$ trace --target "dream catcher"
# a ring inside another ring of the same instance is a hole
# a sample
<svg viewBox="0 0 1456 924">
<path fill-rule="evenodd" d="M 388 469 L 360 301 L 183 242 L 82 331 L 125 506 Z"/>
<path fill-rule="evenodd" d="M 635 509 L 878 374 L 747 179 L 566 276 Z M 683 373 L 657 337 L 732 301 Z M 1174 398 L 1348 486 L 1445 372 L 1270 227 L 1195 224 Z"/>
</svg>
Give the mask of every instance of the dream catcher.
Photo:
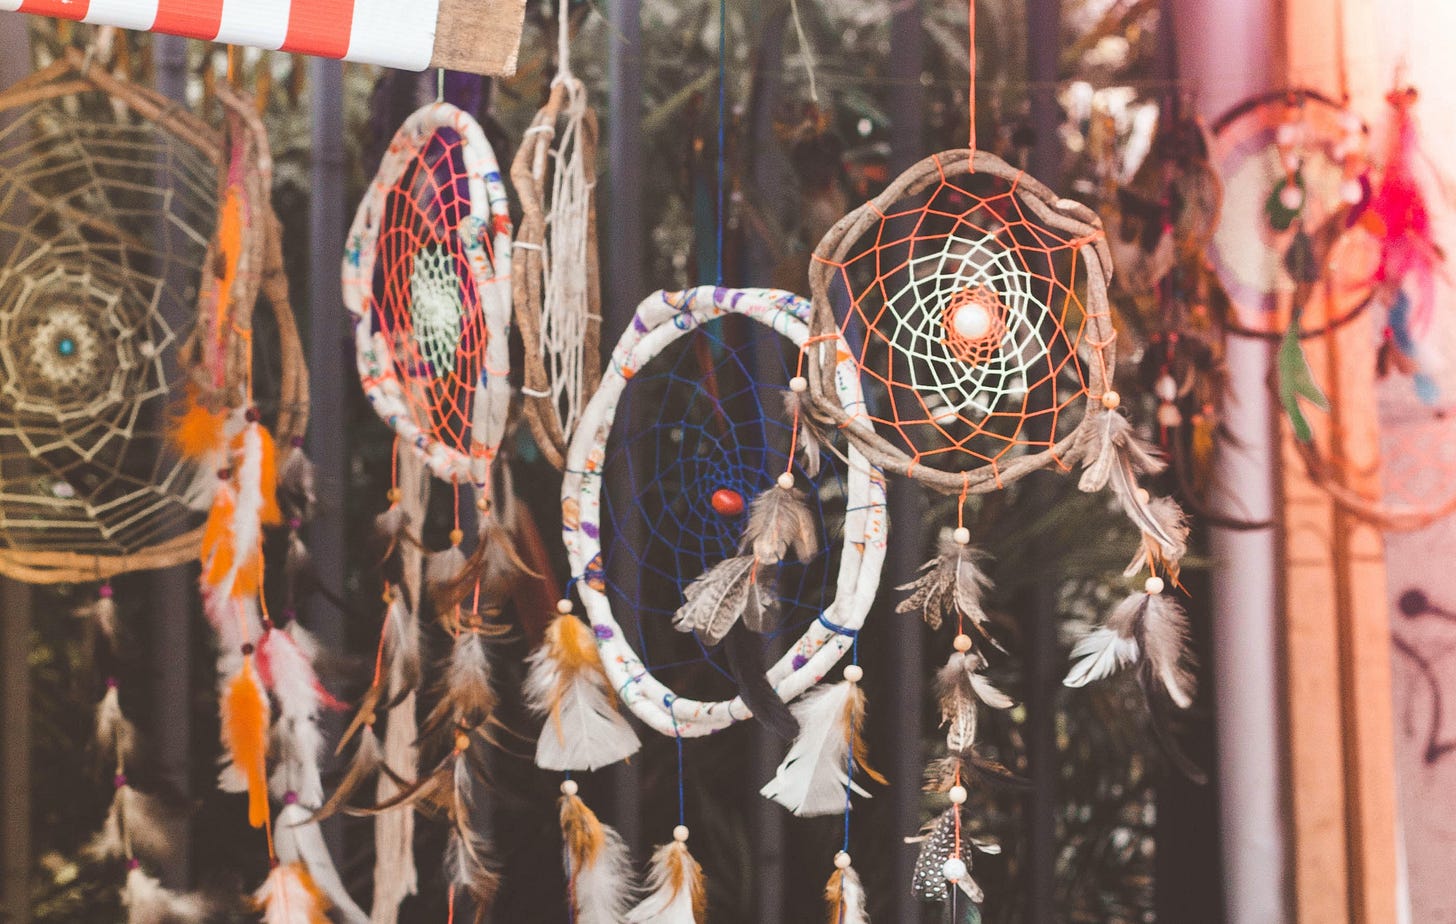
<svg viewBox="0 0 1456 924">
<path fill-rule="evenodd" d="M 585 608 L 585 623 L 564 600 L 527 680 L 529 702 L 546 718 L 535 756 L 540 767 L 566 771 L 596 769 L 636 752 L 639 742 L 615 709 L 619 700 L 650 728 L 677 741 L 714 733 L 751 716 L 796 740 L 764 794 L 801 815 L 845 813 L 856 774 L 868 774 L 859 733 L 865 708 L 858 665 L 845 667 L 844 681 L 810 692 L 790 710 L 784 705 L 807 693 L 852 648 L 876 592 L 886 542 L 884 484 L 878 472 L 852 446 L 841 462 L 799 402 L 807 383 L 797 375 L 797 353 L 808 340 L 809 303 L 786 292 L 703 287 L 683 292 L 653 294 L 641 303 L 571 441 L 563 487 L 563 527 L 575 588 Z M 571 900 L 578 920 L 619 920 L 603 909 L 625 905 L 606 872 L 619 855 L 593 846 L 616 841 L 580 803 L 568 779 L 562 800 Z M 680 823 L 672 842 L 655 853 L 646 897 L 624 919 L 641 922 L 702 921 L 702 877 L 686 846 L 688 829 Z M 860 402 L 857 377 L 845 374 L 835 399 L 848 408 Z M 765 646 L 778 658 L 765 670 Z"/>
<path fill-rule="evenodd" d="M 1156 720 L 1165 700 L 1187 708 L 1193 689 L 1185 664 L 1186 617 L 1165 589 L 1186 549 L 1186 525 L 1173 501 L 1151 498 L 1136 480 L 1164 467 L 1121 414 L 1112 382 L 1114 337 L 1106 291 L 1110 260 L 1100 222 L 1086 206 L 1057 197 L 1043 185 L 975 146 L 973 129 L 970 149 L 933 154 L 890 183 L 883 192 L 839 221 L 819 244 L 809 273 L 813 295 L 812 335 L 806 349 L 809 391 L 817 411 L 840 427 L 871 463 L 960 498 L 997 490 L 1037 468 L 1083 462 L 1082 490 L 1095 491 L 1111 484 L 1120 504 L 1143 533 L 1143 544 L 1126 573 L 1151 572 L 1142 589 L 1113 611 L 1107 622 L 1076 646 L 1068 685 L 1079 686 L 1135 661 Z M 912 889 L 923 901 L 950 904 L 981 899 L 969 867 L 976 845 L 962 837 L 967 786 L 991 773 L 975 752 L 977 709 L 1012 705 L 982 674 L 992 644 L 980 600 L 987 583 L 967 528 L 958 525 L 914 583 L 901 611 L 920 611 L 933 627 L 954 618 L 957 629 L 950 658 L 937 678 L 948 752 L 929 772 L 929 788 L 950 802 L 926 831 Z M 846 376 L 864 381 L 864 401 L 849 407 L 832 399 Z"/>
<path fill-rule="evenodd" d="M 600 334 L 601 312 L 595 202 L 595 167 L 598 133 L 596 113 L 588 103 L 586 85 L 571 73 L 569 60 L 570 4 L 563 0 L 557 17 L 560 33 L 558 73 L 552 83 L 549 98 L 528 128 L 510 171 L 524 213 L 514 244 L 517 253 L 513 279 L 514 308 L 524 348 L 523 413 L 539 448 L 550 463 L 558 469 L 563 466 L 568 438 L 600 376 Z"/>
<path fill-rule="evenodd" d="M 510 547 L 510 508 L 493 497 L 511 498 L 504 467 L 494 465 L 507 420 L 511 291 L 511 224 L 497 160 L 478 122 L 442 100 L 416 111 L 398 130 L 354 219 L 343 266 L 344 300 L 354 318 L 359 375 L 367 398 L 397 435 L 390 508 L 377 521 L 386 575 L 386 610 L 373 682 L 345 739 L 357 748 L 349 771 L 323 813 L 335 811 L 367 781 L 374 778 L 378 803 L 366 812 L 376 815 L 376 921 L 394 921 L 399 903 L 417 887 L 411 840 L 414 808 L 442 817 L 449 825 L 444 869 L 452 908 L 457 897 L 469 896 L 479 920 L 487 913 L 497 882 L 472 816 L 473 789 L 480 775 L 478 738 L 488 739 L 495 704 L 486 642 L 504 630 L 495 617 L 514 578 L 527 569 Z M 439 698 L 422 727 L 415 728 L 415 691 L 421 681 L 419 621 L 424 590 L 431 592 L 436 612 L 453 639 Z M 456 515 L 447 550 L 424 557 L 420 540 L 431 475 L 453 485 Z M 465 556 L 460 489 L 471 492 L 479 523 L 474 552 Z M 415 780 L 418 762 L 441 749 L 445 754 Z M 373 728 L 378 718 L 388 715 L 382 743 Z"/>
</svg>

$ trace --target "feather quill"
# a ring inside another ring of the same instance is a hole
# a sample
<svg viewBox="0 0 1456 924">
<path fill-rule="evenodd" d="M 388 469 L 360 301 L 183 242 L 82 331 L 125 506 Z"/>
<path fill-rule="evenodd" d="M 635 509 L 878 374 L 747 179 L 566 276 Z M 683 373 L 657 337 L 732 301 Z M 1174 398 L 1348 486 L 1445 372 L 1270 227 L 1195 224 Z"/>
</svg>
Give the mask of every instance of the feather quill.
<svg viewBox="0 0 1456 924">
<path fill-rule="evenodd" d="M 256 906 L 262 913 L 262 924 L 329 924 L 327 901 L 304 868 L 296 864 L 280 864 L 274 868 L 254 896 Z"/>
<path fill-rule="evenodd" d="M 536 762 L 541 768 L 555 770 L 594 770 L 626 758 L 640 749 L 640 740 L 618 710 L 615 692 L 606 676 L 591 629 L 572 614 L 562 614 L 548 626 L 543 643 L 530 657 L 524 692 L 529 709 L 547 718 L 537 743 Z"/>
<path fill-rule="evenodd" d="M 706 886 L 701 866 L 692 856 L 684 842 L 675 841 L 658 847 L 653 854 L 646 884 L 648 894 L 628 912 L 624 920 L 626 924 L 706 924 L 707 899 Z"/>
<path fill-rule="evenodd" d="M 841 869 L 836 869 L 827 882 L 824 895 L 828 913 L 827 924 L 869 924 L 866 896 L 859 876 L 851 865 Z"/>
<path fill-rule="evenodd" d="M 620 924 L 631 903 L 631 872 L 630 855 L 625 843 L 615 830 L 603 824 L 574 792 L 568 792 L 559 799 L 563 844 L 563 861 L 568 883 L 568 894 L 572 907 L 572 920 L 578 924 Z"/>
<path fill-rule="evenodd" d="M 222 704 L 221 728 L 225 773 L 230 765 L 245 782 L 249 798 L 249 823 L 256 828 L 262 827 L 269 815 L 266 763 L 269 720 L 269 706 L 251 656 L 244 656 L 237 672 L 227 685 Z"/>
<path fill-rule="evenodd" d="M 925 563 L 916 579 L 899 587 L 903 591 L 910 591 L 910 595 L 896 607 L 896 614 L 920 612 L 931 629 L 939 629 L 944 619 L 954 617 L 959 611 L 985 634 L 988 618 L 982 606 L 982 599 L 989 586 L 989 580 L 980 566 L 983 554 L 967 545 L 960 544 L 948 537 L 942 537 L 937 557 Z"/>
<path fill-rule="evenodd" d="M 849 772 L 851 762 L 868 777 L 883 785 L 887 781 L 878 772 L 863 763 L 867 748 L 863 739 L 866 699 L 863 690 L 855 683 L 844 681 L 819 687 L 794 704 L 792 710 L 801 730 L 772 780 L 761 789 L 761 794 L 802 817 L 843 813 L 850 804 L 846 788 L 863 797 L 871 795 L 852 781 Z"/>
<path fill-rule="evenodd" d="M 167 889 L 156 879 L 134 866 L 128 872 L 121 899 L 127 913 L 126 924 L 193 924 L 211 917 L 211 907 L 201 896 L 193 893 L 178 893 Z"/>
</svg>

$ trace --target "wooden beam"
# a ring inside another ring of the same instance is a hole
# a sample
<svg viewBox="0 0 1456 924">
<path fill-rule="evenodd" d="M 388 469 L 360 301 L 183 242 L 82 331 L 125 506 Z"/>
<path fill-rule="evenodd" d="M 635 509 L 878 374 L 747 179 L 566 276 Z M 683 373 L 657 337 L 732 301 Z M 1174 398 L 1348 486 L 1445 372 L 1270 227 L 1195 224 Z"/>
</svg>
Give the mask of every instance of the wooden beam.
<svg viewBox="0 0 1456 924">
<path fill-rule="evenodd" d="M 439 16 L 430 66 L 488 75 L 510 76 L 516 71 L 526 0 L 441 0 Z"/>
</svg>

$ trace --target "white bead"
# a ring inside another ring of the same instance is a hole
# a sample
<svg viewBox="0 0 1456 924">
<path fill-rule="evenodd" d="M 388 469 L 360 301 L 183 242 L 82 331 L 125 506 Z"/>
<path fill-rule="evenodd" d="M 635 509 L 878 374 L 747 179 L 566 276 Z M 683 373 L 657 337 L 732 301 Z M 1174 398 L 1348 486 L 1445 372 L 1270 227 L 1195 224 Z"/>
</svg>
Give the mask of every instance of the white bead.
<svg viewBox="0 0 1456 924">
<path fill-rule="evenodd" d="M 567 599 L 562 599 L 557 601 L 556 605 L 556 609 L 559 614 L 570 614 L 573 609 L 573 604 L 571 600 Z"/>
<path fill-rule="evenodd" d="M 1172 401 L 1176 399 L 1178 395 L 1178 386 L 1176 380 L 1170 375 L 1165 374 L 1160 376 L 1155 384 L 1155 393 L 1160 400 L 1165 401 Z"/>
<path fill-rule="evenodd" d="M 1280 189 L 1279 200 L 1282 206 L 1291 211 L 1299 209 L 1304 201 L 1304 193 L 1302 189 L 1293 183 L 1287 183 Z"/>
<path fill-rule="evenodd" d="M 864 673 L 863 669 L 857 664 L 850 664 L 843 669 L 843 679 L 848 682 L 857 684 L 863 679 Z"/>
<path fill-rule="evenodd" d="M 967 801 L 968 795 L 966 788 L 960 785 L 954 785 L 948 792 L 948 796 L 951 802 L 956 805 L 964 804 Z"/>
<path fill-rule="evenodd" d="M 967 635 L 962 633 L 955 636 L 953 640 L 953 646 L 956 651 L 964 653 L 970 650 L 973 646 L 973 640 Z"/>
<path fill-rule="evenodd" d="M 969 545 L 971 538 L 970 530 L 964 526 L 956 528 L 953 532 L 953 539 L 956 544 L 961 545 Z"/>
<path fill-rule="evenodd" d="M 1163 579 L 1157 576 L 1150 576 L 1145 583 L 1145 591 L 1149 594 L 1155 595 L 1160 594 L 1164 591 L 1165 585 Z"/>
<path fill-rule="evenodd" d="M 1293 145 L 1297 140 L 1298 132 L 1298 128 L 1296 124 L 1291 122 L 1286 122 L 1279 125 L 1276 131 L 1276 143 L 1281 146 L 1286 146 Z"/>
<path fill-rule="evenodd" d="M 1350 178 L 1342 182 L 1340 189 L 1340 194 L 1341 198 L 1346 204 L 1353 205 L 1359 204 L 1364 196 L 1364 191 L 1361 182 L 1355 178 Z"/>
<path fill-rule="evenodd" d="M 793 393 L 802 393 L 808 390 L 808 383 L 806 378 L 801 376 L 795 376 L 788 381 L 789 388 Z"/>
<path fill-rule="evenodd" d="M 787 489 L 793 488 L 795 483 L 793 474 L 787 472 L 783 472 L 777 478 L 777 484 L 780 488 Z"/>
<path fill-rule="evenodd" d="M 834 866 L 839 870 L 847 869 L 851 864 L 851 857 L 849 853 L 841 851 L 834 856 Z"/>
<path fill-rule="evenodd" d="M 952 318 L 952 325 L 957 335 L 967 340 L 974 341 L 983 339 L 990 333 L 992 322 L 991 314 L 984 305 L 977 301 L 969 301 L 956 309 Z"/>
<path fill-rule="evenodd" d="M 683 825 L 678 825 L 673 830 L 673 836 L 674 840 L 681 843 L 685 843 L 689 837 L 689 830 L 687 826 Z"/>
<path fill-rule="evenodd" d="M 958 857 L 953 857 L 946 861 L 943 867 L 943 874 L 946 880 L 953 883 L 958 882 L 968 874 L 968 869 L 964 861 Z"/>
<path fill-rule="evenodd" d="M 1151 495 L 1145 488 L 1140 487 L 1136 489 L 1135 495 L 1140 503 L 1146 504 L 1150 501 Z"/>
<path fill-rule="evenodd" d="M 570 796 L 576 796 L 579 790 L 578 782 L 570 779 L 565 779 L 560 785 L 560 790 L 563 795 Z"/>
</svg>

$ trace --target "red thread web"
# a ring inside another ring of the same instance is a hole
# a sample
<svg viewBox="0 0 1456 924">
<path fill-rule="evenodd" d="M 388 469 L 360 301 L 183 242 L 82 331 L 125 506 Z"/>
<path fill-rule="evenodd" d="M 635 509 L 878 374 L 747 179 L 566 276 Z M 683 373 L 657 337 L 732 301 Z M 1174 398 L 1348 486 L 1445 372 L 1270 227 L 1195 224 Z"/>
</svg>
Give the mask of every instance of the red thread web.
<svg viewBox="0 0 1456 924">
<path fill-rule="evenodd" d="M 1086 377 L 1078 357 L 1086 330 L 1085 310 L 1074 283 L 1079 271 L 1078 249 L 1090 241 L 1047 226 L 1030 211 L 1015 184 L 987 174 L 949 177 L 939 160 L 940 178 L 934 186 L 883 211 L 834 266 L 831 302 L 866 386 L 866 406 L 859 413 L 911 458 L 911 468 L 924 464 L 939 470 L 962 471 L 998 465 L 1010 455 L 1052 447 L 1063 429 L 1061 415 L 1086 394 Z"/>
<path fill-rule="evenodd" d="M 386 194 L 378 240 L 374 284 L 374 308 L 378 329 L 386 332 L 394 367 L 402 384 L 410 414 L 421 430 L 462 454 L 468 454 L 473 394 L 485 370 L 487 327 L 459 229 L 472 213 L 469 180 L 462 155 L 463 139 L 453 130 L 438 129 L 412 151 L 394 186 Z M 481 224 L 481 243 L 490 262 L 494 262 L 489 225 Z"/>
</svg>

